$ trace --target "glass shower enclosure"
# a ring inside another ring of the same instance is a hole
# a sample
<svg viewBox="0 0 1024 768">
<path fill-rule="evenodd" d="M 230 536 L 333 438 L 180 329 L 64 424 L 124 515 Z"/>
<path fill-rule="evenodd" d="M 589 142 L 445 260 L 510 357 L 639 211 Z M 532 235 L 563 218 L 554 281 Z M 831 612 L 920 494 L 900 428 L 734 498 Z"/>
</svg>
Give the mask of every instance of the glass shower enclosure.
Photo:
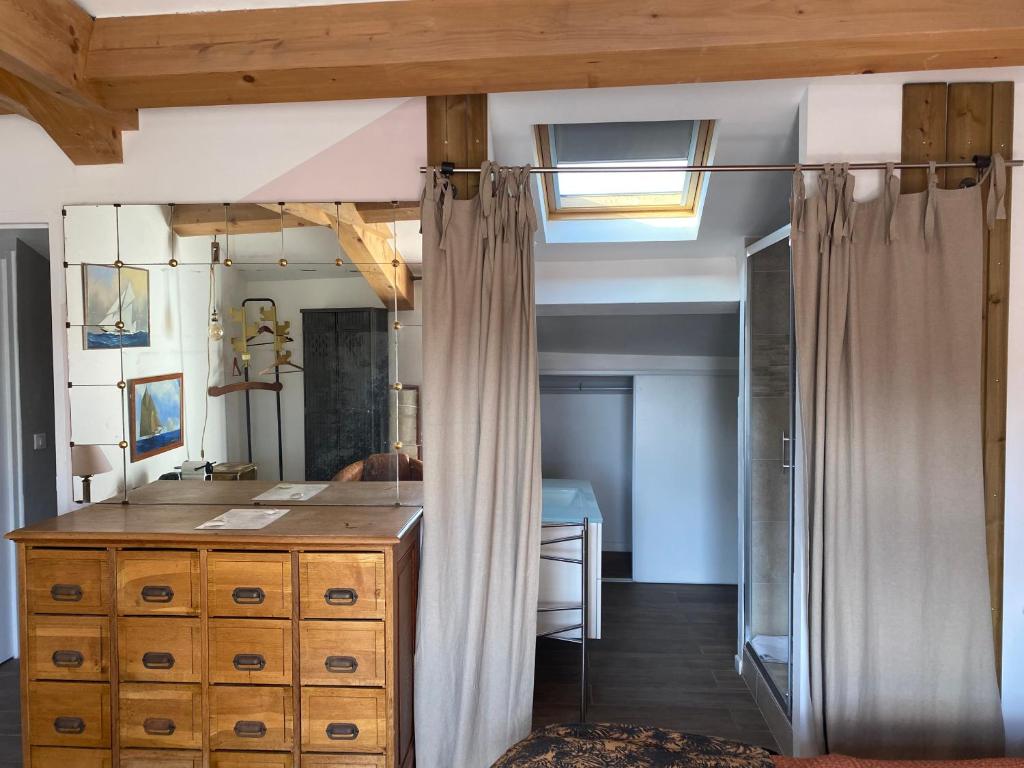
<svg viewBox="0 0 1024 768">
<path fill-rule="evenodd" d="M 746 655 L 754 660 L 783 710 L 789 715 L 792 683 L 793 478 L 795 390 L 792 305 L 792 274 L 788 227 L 751 248 L 746 263 L 747 288 L 744 333 L 744 418 L 745 526 L 744 633 Z"/>
</svg>

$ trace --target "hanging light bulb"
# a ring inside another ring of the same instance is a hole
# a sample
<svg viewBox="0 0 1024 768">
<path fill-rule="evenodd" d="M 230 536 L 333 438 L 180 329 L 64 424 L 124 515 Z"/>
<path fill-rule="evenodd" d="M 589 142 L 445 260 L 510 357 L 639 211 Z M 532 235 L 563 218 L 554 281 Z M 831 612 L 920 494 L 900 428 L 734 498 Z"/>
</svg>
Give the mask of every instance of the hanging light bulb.
<svg viewBox="0 0 1024 768">
<path fill-rule="evenodd" d="M 224 329 L 219 317 L 217 310 L 214 308 L 212 311 L 208 330 L 209 338 L 213 341 L 220 341 L 224 336 Z"/>
</svg>

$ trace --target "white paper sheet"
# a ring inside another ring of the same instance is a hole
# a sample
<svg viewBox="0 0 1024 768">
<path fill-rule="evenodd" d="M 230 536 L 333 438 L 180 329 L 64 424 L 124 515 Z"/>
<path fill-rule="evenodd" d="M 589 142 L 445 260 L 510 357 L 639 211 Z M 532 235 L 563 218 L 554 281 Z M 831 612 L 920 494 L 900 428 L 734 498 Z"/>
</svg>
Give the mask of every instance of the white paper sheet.
<svg viewBox="0 0 1024 768">
<path fill-rule="evenodd" d="M 281 483 L 253 498 L 253 501 L 306 501 L 312 498 L 327 488 L 327 484 L 310 484 Z"/>
<path fill-rule="evenodd" d="M 289 509 L 261 508 L 254 509 L 232 509 L 196 527 L 196 529 L 222 529 L 226 530 L 245 529 L 261 529 L 288 513 Z"/>
</svg>

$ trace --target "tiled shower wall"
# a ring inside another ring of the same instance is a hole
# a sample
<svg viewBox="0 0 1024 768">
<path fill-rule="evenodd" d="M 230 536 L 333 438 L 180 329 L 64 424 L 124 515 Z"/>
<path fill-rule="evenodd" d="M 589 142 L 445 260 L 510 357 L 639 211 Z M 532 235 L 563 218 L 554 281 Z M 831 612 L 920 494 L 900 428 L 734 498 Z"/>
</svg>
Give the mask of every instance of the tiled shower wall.
<svg viewBox="0 0 1024 768">
<path fill-rule="evenodd" d="M 749 258 L 750 364 L 750 434 L 751 456 L 750 498 L 751 518 L 750 630 L 753 635 L 789 635 L 790 557 L 789 469 L 784 468 L 783 434 L 790 435 L 790 275 L 788 238 L 783 240 Z"/>
</svg>

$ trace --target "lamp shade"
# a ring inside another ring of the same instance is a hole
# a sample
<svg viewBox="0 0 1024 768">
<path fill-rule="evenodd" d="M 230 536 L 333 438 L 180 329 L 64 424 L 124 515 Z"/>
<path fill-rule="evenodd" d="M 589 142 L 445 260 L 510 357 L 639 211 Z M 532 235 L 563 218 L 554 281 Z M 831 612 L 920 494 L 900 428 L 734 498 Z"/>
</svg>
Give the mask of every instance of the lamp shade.
<svg viewBox="0 0 1024 768">
<path fill-rule="evenodd" d="M 79 477 L 83 477 L 101 474 L 112 470 L 112 466 L 105 455 L 101 447 L 97 445 L 84 444 L 72 446 L 72 474 Z"/>
</svg>

